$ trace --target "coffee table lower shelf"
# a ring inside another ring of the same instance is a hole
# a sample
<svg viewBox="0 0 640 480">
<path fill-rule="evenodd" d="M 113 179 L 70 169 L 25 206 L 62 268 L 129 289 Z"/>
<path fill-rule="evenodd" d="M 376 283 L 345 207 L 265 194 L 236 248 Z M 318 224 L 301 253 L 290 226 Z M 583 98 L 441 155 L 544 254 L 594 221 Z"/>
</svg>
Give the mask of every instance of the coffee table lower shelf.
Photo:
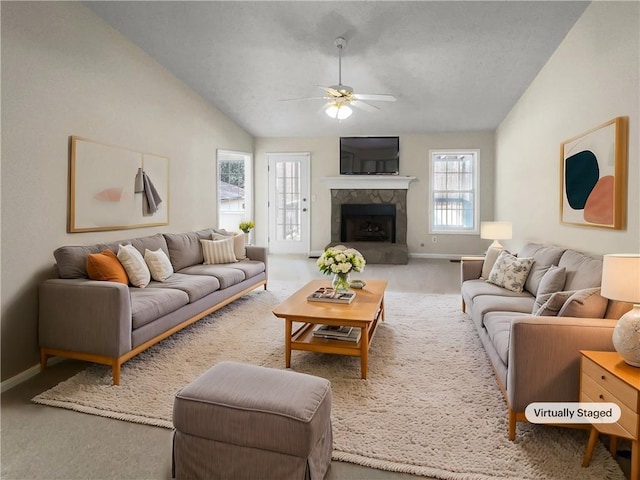
<svg viewBox="0 0 640 480">
<path fill-rule="evenodd" d="M 286 319 L 286 330 L 285 334 L 286 344 L 286 367 L 291 368 L 291 351 L 295 350 L 360 357 L 361 361 L 361 379 L 367 379 L 368 352 L 377 328 L 379 321 L 383 320 L 383 310 L 381 309 L 376 319 L 369 323 L 369 328 L 352 325 L 347 321 L 329 322 L 325 318 L 313 323 L 309 322 L 303 324 L 293 331 L 293 320 Z M 333 324 L 343 326 L 350 326 L 361 329 L 360 339 L 356 342 L 341 340 L 328 339 L 312 335 L 315 327 L 322 324 Z"/>
</svg>

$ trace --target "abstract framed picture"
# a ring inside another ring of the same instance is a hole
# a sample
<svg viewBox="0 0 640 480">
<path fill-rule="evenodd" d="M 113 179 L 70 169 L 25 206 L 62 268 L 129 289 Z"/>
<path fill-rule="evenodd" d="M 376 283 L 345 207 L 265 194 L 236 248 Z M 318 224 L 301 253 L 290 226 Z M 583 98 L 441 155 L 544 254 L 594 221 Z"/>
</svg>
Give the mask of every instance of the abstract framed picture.
<svg viewBox="0 0 640 480">
<path fill-rule="evenodd" d="M 560 223 L 614 229 L 623 229 L 626 218 L 627 150 L 627 139 L 628 121 L 627 117 L 618 117 L 588 131 L 561 143 L 561 184 Z"/>
<path fill-rule="evenodd" d="M 168 217 L 169 193 L 169 162 L 168 158 L 72 136 L 70 154 L 69 201 L 68 229 L 69 233 L 117 230 L 165 225 L 169 223 Z"/>
</svg>

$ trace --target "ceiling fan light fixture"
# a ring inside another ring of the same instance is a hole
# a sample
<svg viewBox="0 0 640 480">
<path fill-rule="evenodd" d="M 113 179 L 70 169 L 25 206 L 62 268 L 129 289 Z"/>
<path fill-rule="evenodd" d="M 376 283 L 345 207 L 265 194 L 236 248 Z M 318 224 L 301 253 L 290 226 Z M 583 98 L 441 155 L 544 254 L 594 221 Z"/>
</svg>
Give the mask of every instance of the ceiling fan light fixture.
<svg viewBox="0 0 640 480">
<path fill-rule="evenodd" d="M 345 105 L 341 105 L 336 103 L 332 103 L 326 108 L 325 113 L 330 117 L 334 119 L 343 120 L 348 118 L 352 114 L 352 110 L 349 106 Z"/>
</svg>

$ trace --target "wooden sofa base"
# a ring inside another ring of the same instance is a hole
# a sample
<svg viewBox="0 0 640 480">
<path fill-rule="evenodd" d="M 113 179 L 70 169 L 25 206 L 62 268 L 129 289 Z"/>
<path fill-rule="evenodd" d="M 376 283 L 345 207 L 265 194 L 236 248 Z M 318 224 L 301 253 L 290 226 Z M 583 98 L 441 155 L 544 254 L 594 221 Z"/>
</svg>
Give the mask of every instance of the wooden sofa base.
<svg viewBox="0 0 640 480">
<path fill-rule="evenodd" d="M 241 291 L 234 295 L 194 316 L 187 319 L 181 323 L 142 344 L 121 356 L 117 357 L 110 357 L 79 352 L 48 348 L 40 348 L 40 361 L 41 371 L 45 370 L 47 366 L 48 358 L 55 356 L 112 366 L 112 377 L 113 385 L 120 385 L 120 373 L 122 364 L 147 349 L 197 321 L 227 305 L 262 285 L 267 291 L 267 280 L 264 280 Z"/>
</svg>

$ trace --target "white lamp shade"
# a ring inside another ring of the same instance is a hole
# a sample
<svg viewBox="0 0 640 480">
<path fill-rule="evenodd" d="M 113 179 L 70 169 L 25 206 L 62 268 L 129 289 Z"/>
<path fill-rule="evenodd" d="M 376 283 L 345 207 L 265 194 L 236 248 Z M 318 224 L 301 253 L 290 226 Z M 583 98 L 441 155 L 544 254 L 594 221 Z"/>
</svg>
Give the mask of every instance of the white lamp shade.
<svg viewBox="0 0 640 480">
<path fill-rule="evenodd" d="M 609 254 L 603 256 L 603 266 L 601 292 L 602 296 L 609 299 L 637 304 L 640 304 L 640 254 Z"/>
<path fill-rule="evenodd" d="M 481 222 L 480 237 L 483 239 L 501 240 L 502 239 L 512 239 L 512 222 Z"/>
</svg>

